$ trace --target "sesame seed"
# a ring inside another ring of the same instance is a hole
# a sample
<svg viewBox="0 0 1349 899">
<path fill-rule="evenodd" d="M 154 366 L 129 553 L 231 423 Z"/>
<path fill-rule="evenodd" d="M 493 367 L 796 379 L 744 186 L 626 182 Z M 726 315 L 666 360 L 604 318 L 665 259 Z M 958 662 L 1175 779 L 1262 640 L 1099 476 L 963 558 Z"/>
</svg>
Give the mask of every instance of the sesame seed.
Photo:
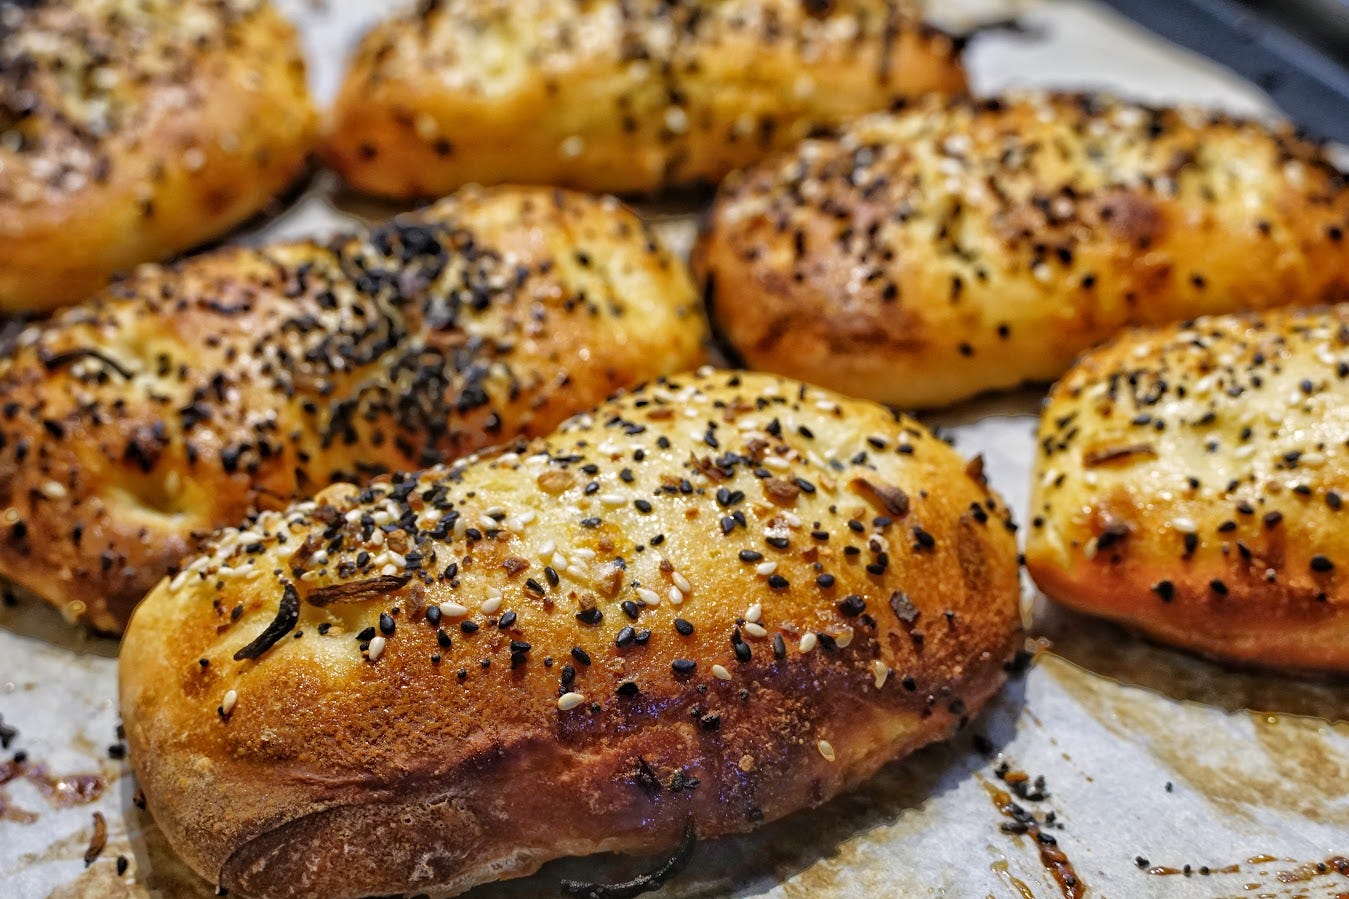
<svg viewBox="0 0 1349 899">
<path fill-rule="evenodd" d="M 585 702 L 585 696 L 577 692 L 568 692 L 561 695 L 557 701 L 557 708 L 561 711 L 568 711 L 576 708 Z"/>
<path fill-rule="evenodd" d="M 812 651 L 816 646 L 818 642 L 818 638 L 814 632 L 807 632 L 801 639 L 799 645 L 799 651 L 804 653 Z"/>
<path fill-rule="evenodd" d="M 671 578 L 673 582 L 683 593 L 687 594 L 692 592 L 692 584 L 680 572 L 676 571 L 671 574 Z"/>
<path fill-rule="evenodd" d="M 879 689 L 883 687 L 889 675 L 889 668 L 881 660 L 873 660 L 872 667 L 875 688 Z"/>
<path fill-rule="evenodd" d="M 445 602 L 438 605 L 439 610 L 443 616 L 451 618 L 461 617 L 467 614 L 469 610 L 463 605 L 453 602 Z"/>
<path fill-rule="evenodd" d="M 696 661 L 684 658 L 679 658 L 672 661 L 672 669 L 677 673 L 684 674 L 692 672 L 696 667 Z"/>
<path fill-rule="evenodd" d="M 223 697 L 219 708 L 222 715 L 228 716 L 232 713 L 237 703 L 238 696 L 236 690 L 232 689 L 226 692 Z"/>
<path fill-rule="evenodd" d="M 756 567 L 756 573 L 761 576 L 770 576 L 777 570 L 777 562 L 773 561 L 767 561 L 769 562 L 764 562 Z"/>
<path fill-rule="evenodd" d="M 674 626 L 677 632 L 684 636 L 688 636 L 694 633 L 694 628 L 693 624 L 686 620 L 681 618 L 676 618 L 674 621 Z"/>
<path fill-rule="evenodd" d="M 822 739 L 817 742 L 817 747 L 822 756 L 829 762 L 834 762 L 836 758 L 835 750 L 831 743 L 827 740 Z"/>
<path fill-rule="evenodd" d="M 749 607 L 744 616 L 746 621 L 752 623 L 756 623 L 760 621 L 762 614 L 762 605 L 758 602 Z"/>
<path fill-rule="evenodd" d="M 839 648 L 846 648 L 852 641 L 855 632 L 850 628 L 844 630 L 834 637 L 834 643 Z"/>
<path fill-rule="evenodd" d="M 658 606 L 661 600 L 658 594 L 654 591 L 648 588 L 642 587 L 636 587 L 635 591 L 639 599 L 645 604 L 649 606 Z"/>
<path fill-rule="evenodd" d="M 744 626 L 745 631 L 752 636 L 761 638 L 767 636 L 768 632 L 764 627 L 754 622 L 747 622 Z"/>
<path fill-rule="evenodd" d="M 728 669 L 719 664 L 714 664 L 711 669 L 713 676 L 719 680 L 728 681 L 732 679 L 732 676 Z"/>
<path fill-rule="evenodd" d="M 371 662 L 377 661 L 386 647 L 386 640 L 384 636 L 377 635 L 369 641 L 368 657 Z"/>
<path fill-rule="evenodd" d="M 493 614 L 499 610 L 503 602 L 503 597 L 499 595 L 490 597 L 481 604 L 480 611 L 484 614 L 489 615 Z"/>
</svg>

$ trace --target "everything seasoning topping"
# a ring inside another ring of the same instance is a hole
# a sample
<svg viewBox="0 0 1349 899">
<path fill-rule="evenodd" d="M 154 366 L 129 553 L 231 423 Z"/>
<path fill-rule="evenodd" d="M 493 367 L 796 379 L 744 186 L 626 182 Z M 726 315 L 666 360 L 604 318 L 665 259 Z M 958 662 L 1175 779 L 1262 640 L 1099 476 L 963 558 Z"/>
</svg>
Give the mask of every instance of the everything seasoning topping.
<svg viewBox="0 0 1349 899">
<path fill-rule="evenodd" d="M 133 136 L 159 116 L 187 113 L 199 99 L 205 80 L 200 67 L 202 55 L 239 43 L 241 33 L 260 8 L 261 0 L 112 0 L 57 4 L 8 0 L 0 3 L 0 172 L 0 203 L 27 206 L 129 175 L 113 168 L 118 155 L 111 151 L 113 138 Z M 181 163 L 191 171 L 206 162 L 203 148 L 188 146 Z"/>
<path fill-rule="evenodd" d="M 1034 565 L 1043 545 L 1056 543 L 1096 565 L 1117 566 L 1138 558 L 1169 560 L 1177 574 L 1145 584 L 1151 607 L 1167 616 L 1198 607 L 1227 616 L 1241 615 L 1269 586 L 1277 587 L 1284 602 L 1312 610 L 1323 606 L 1339 592 L 1338 548 L 1330 521 L 1340 507 L 1349 436 L 1338 411 L 1349 403 L 1349 382 L 1337 373 L 1349 362 L 1349 317 L 1339 311 L 1311 310 L 1211 317 L 1125 337 L 1090 356 L 1057 385 L 1042 420 L 1029 556 Z M 1136 497 L 1140 482 L 1161 497 L 1162 527 L 1151 526 L 1138 505 L 1117 502 L 1126 492 Z M 1146 434 L 1149 453 L 1133 452 Z M 1083 527 L 1063 521 L 1066 508 Z"/>
<path fill-rule="evenodd" d="M 927 492 L 901 488 L 911 468 L 949 450 L 915 423 L 872 406 L 859 407 L 865 430 L 836 417 L 834 396 L 764 376 L 708 371 L 654 382 L 564 425 L 555 435 L 412 474 L 381 477 L 364 488 L 338 485 L 287 511 L 260 514 L 245 529 L 219 532 L 172 590 L 179 600 L 194 603 L 224 633 L 264 611 L 248 605 L 237 623 L 231 616 L 235 575 L 248 570 L 251 585 L 275 581 L 279 598 L 275 621 L 236 656 L 268 665 L 267 650 L 292 632 L 327 641 L 343 634 L 349 660 L 368 666 L 369 676 L 402 678 L 410 667 L 449 664 L 457 690 L 503 677 L 567 715 L 568 728 L 606 719 L 669 691 L 691 688 L 708 697 L 697 717 L 703 731 L 724 733 L 727 711 L 707 702 L 754 702 L 755 686 L 785 663 L 837 672 L 848 688 L 900 699 L 919 688 L 903 671 L 956 635 L 964 619 L 931 611 L 945 626 L 917 633 L 923 569 L 936 564 L 957 565 L 954 553 L 980 552 L 982 534 L 996 520 L 1010 528 L 1007 510 L 979 482 L 962 478 L 954 515 L 968 518 L 958 536 Z M 764 470 L 785 483 L 809 482 L 787 507 L 757 489 Z M 650 498 L 651 512 L 602 497 L 619 488 Z M 727 508 L 744 517 L 730 534 L 723 533 L 718 520 Z M 948 690 L 930 700 L 963 714 L 964 703 Z M 606 511 L 599 528 L 583 522 L 602 503 Z M 965 514 L 972 500 L 985 512 L 981 524 Z M 653 520 L 673 536 L 669 541 L 653 539 Z M 897 520 L 925 521 L 931 532 L 913 524 L 900 531 Z M 452 621 L 463 635 L 455 642 L 446 631 Z M 702 438 L 717 433 L 715 449 Z"/>
<path fill-rule="evenodd" d="M 355 235 L 258 249 L 228 249 L 167 268 L 148 267 L 95 300 L 20 332 L 14 352 L 0 362 L 0 565 L 8 574 L 50 560 L 117 610 L 80 605 L 101 628 L 120 627 L 133 602 L 200 537 L 170 513 L 188 505 L 233 522 L 244 508 L 274 509 L 337 480 L 364 484 L 387 471 L 412 470 L 511 439 L 523 428 L 546 430 L 572 409 L 696 354 L 695 295 L 673 276 L 673 259 L 630 213 L 605 200 L 544 191 L 466 191 L 433 207 Z M 432 558 L 441 540 L 495 541 L 512 523 L 485 506 L 462 516 L 445 482 L 417 490 L 407 481 L 377 510 L 371 492 L 356 490 L 357 504 L 315 508 L 313 525 L 276 562 L 312 605 L 358 603 L 435 575 L 453 587 L 463 555 Z M 633 296 L 621 296 L 612 281 L 559 267 L 552 251 L 581 240 L 643 277 Z M 163 513 L 162 540 L 119 537 L 131 529 L 99 484 L 121 484 L 134 477 L 133 503 Z M 576 495 L 576 516 L 603 534 L 611 492 L 655 502 L 649 491 L 634 489 L 615 470 L 581 483 L 603 483 L 602 491 Z M 567 575 L 567 565 L 520 555 L 528 570 L 503 555 L 497 562 L 520 579 L 503 596 L 550 594 Z M 623 352 L 595 349 L 606 375 L 570 377 L 559 347 L 617 332 L 629 334 Z M 277 535 L 257 535 L 239 544 L 227 570 L 260 568 Z M 542 245 L 517 252 L 509 229 L 542 235 Z M 182 331 L 206 335 L 190 348 L 158 336 Z M 55 521 L 64 539 L 33 542 L 28 536 Z M 572 482 L 577 467 L 561 465 L 538 473 Z M 685 320 L 679 334 L 650 335 L 653 325 Z M 183 570 L 172 581 L 179 588 L 202 572 Z M 153 334 L 155 351 L 128 350 Z M 76 444 L 97 446 L 95 466 Z M 571 488 L 545 478 L 544 491 Z M 335 551 L 359 541 L 360 553 Z"/>
<path fill-rule="evenodd" d="M 444 83 L 406 113 L 408 132 L 391 137 L 421 154 L 433 172 L 472 166 L 495 145 L 479 141 L 474 155 L 461 153 L 452 138 L 454 123 L 436 114 L 443 103 L 490 94 L 498 89 L 483 67 L 462 61 L 507 42 L 511 52 L 530 61 L 526 77 L 542 79 L 550 107 L 529 119 L 530 132 L 521 136 L 551 163 L 586 183 L 614 184 L 615 173 L 598 172 L 596 152 L 617 139 L 634 151 L 628 165 L 638 191 L 697 179 L 714 182 L 736 165 L 750 162 L 861 110 L 881 107 L 923 90 L 960 90 L 959 42 L 920 21 L 908 3 L 791 2 L 729 7 L 712 0 L 629 0 L 617 5 L 540 5 L 526 8 L 509 2 L 481 3 L 466 10 L 441 2 L 423 2 L 370 33 L 359 47 L 349 110 L 338 110 L 351 118 L 387 86 L 413 91 L 433 70 Z M 704 97 L 708 72 L 717 70 L 728 47 L 760 46 L 785 68 L 776 74 L 723 72 L 726 87 L 756 99 L 741 111 L 717 112 Z M 390 166 L 378 139 L 346 141 L 353 167 Z M 824 87 L 844 53 L 862 72 L 857 82 L 841 92 Z M 577 88 L 592 71 L 610 71 L 621 88 L 598 93 Z M 586 253 L 576 252 L 574 262 L 584 267 L 594 263 Z"/>
</svg>

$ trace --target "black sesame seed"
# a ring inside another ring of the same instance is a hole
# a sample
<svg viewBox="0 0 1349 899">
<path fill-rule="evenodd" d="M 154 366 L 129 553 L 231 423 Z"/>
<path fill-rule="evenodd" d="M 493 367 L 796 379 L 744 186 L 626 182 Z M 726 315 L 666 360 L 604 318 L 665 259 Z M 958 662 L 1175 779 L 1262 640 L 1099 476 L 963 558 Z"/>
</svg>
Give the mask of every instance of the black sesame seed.
<svg viewBox="0 0 1349 899">
<path fill-rule="evenodd" d="M 381 613 L 379 620 L 379 629 L 382 634 L 386 635 L 392 635 L 396 629 L 396 623 L 392 617 L 387 613 Z"/>
<path fill-rule="evenodd" d="M 518 615 L 513 611 L 509 611 L 502 615 L 498 623 L 498 630 L 505 630 L 515 625 Z"/>
<path fill-rule="evenodd" d="M 771 589 L 786 589 L 789 585 L 789 581 L 781 575 L 775 573 L 769 576 L 767 582 Z"/>
<path fill-rule="evenodd" d="M 587 666 L 591 664 L 591 658 L 584 650 L 579 647 L 573 647 L 570 651 L 570 655 L 577 661 L 582 664 Z"/>
<path fill-rule="evenodd" d="M 850 617 L 855 617 L 863 613 L 866 608 L 865 600 L 859 595 L 854 594 L 846 597 L 837 604 L 838 611 L 845 616 Z"/>
<path fill-rule="evenodd" d="M 639 616 L 640 611 L 638 605 L 633 600 L 624 600 L 620 606 L 625 615 L 632 620 L 636 620 Z"/>
<path fill-rule="evenodd" d="M 635 637 L 635 630 L 630 626 L 624 626 L 619 632 L 614 643 L 619 647 L 623 647 L 632 643 Z"/>
<path fill-rule="evenodd" d="M 470 620 L 462 620 L 459 626 L 462 632 L 466 634 L 473 634 L 479 630 L 479 626 L 477 623 Z"/>
<path fill-rule="evenodd" d="M 836 579 L 832 574 L 825 573 L 820 575 L 815 579 L 818 586 L 824 589 L 828 589 L 834 586 Z"/>
<path fill-rule="evenodd" d="M 1318 572 L 1326 572 L 1330 571 L 1334 568 L 1334 564 L 1328 557 L 1319 554 L 1312 556 L 1310 563 L 1311 570 Z"/>
<path fill-rule="evenodd" d="M 697 664 L 694 660 L 683 658 L 679 658 L 672 661 L 672 668 L 675 673 L 686 674 L 695 670 Z"/>
<path fill-rule="evenodd" d="M 676 618 L 674 621 L 674 626 L 677 632 L 685 637 L 693 634 L 695 629 L 692 623 L 682 618 Z"/>
<path fill-rule="evenodd" d="M 575 614 L 575 618 L 582 623 L 589 625 L 598 625 L 603 619 L 603 614 L 601 610 L 596 607 L 591 607 L 580 611 Z"/>
<path fill-rule="evenodd" d="M 1173 583 L 1168 580 L 1161 580 L 1150 589 L 1155 593 L 1165 602 L 1171 602 L 1174 597 L 1175 591 Z"/>
<path fill-rule="evenodd" d="M 629 698 L 636 696 L 639 692 L 638 685 L 632 681 L 628 681 L 619 685 L 616 691 L 617 695 L 622 697 Z"/>
<path fill-rule="evenodd" d="M 764 557 L 762 553 L 752 550 L 741 550 L 739 553 L 739 558 L 742 562 L 751 563 L 756 563 L 762 561 Z"/>
<path fill-rule="evenodd" d="M 425 617 L 428 623 L 434 626 L 438 625 L 442 617 L 441 609 L 436 605 L 431 605 L 426 608 Z M 320 630 L 321 634 L 324 631 Z"/>
<path fill-rule="evenodd" d="M 372 625 L 359 632 L 356 636 L 356 640 L 362 642 L 367 642 L 376 636 L 376 630 Z"/>
</svg>

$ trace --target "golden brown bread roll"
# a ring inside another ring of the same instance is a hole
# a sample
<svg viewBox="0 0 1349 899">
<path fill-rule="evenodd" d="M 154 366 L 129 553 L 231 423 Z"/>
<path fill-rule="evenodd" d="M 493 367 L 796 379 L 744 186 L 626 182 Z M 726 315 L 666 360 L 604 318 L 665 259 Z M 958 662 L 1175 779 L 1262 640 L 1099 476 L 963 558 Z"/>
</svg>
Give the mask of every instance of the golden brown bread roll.
<svg viewBox="0 0 1349 899">
<path fill-rule="evenodd" d="M 1349 491 L 1345 454 L 1349 439 L 1349 306 L 1329 311 L 1271 311 L 1261 315 L 1212 317 L 1155 331 L 1134 331 L 1085 356 L 1055 387 L 1044 409 L 1026 552 L 1027 567 L 1045 593 L 1070 607 L 1120 621 L 1166 642 L 1226 660 L 1283 669 L 1349 672 L 1349 545 L 1342 504 Z"/>
<path fill-rule="evenodd" d="M 996 691 L 1019 629 L 1017 555 L 1005 507 L 970 464 L 917 423 L 875 405 L 769 376 L 706 370 L 647 385 L 515 450 L 381 481 L 365 490 L 342 484 L 284 512 L 263 514 L 245 533 L 224 530 L 174 580 L 161 583 L 137 609 L 121 646 L 121 707 L 136 772 L 150 809 L 173 846 L 197 872 L 235 893 L 258 896 L 451 895 L 487 880 L 528 874 L 550 858 L 602 851 L 651 851 L 673 845 L 688 822 L 702 838 L 741 832 L 854 786 L 885 762 L 950 733 Z"/>
<path fill-rule="evenodd" d="M 906 0 L 695 0 L 673 4 L 655 0 L 425 0 L 377 27 L 362 42 L 340 93 L 326 144 L 329 162 L 360 190 L 397 197 L 436 195 L 466 183 L 524 182 L 628 193 L 719 178 L 817 130 L 928 91 L 961 92 L 966 83 L 954 40 L 917 20 Z"/>
<path fill-rule="evenodd" d="M 423 466 L 523 434 L 546 433 L 568 416 L 636 382 L 698 363 L 706 330 L 688 274 L 631 212 L 608 200 L 537 189 L 498 189 L 464 194 L 356 237 L 221 251 L 167 268 L 149 267 L 111 291 L 23 334 L 14 355 L 0 363 L 0 572 L 100 630 L 119 631 L 137 600 L 207 534 L 259 508 L 279 508 L 338 479 L 365 479 L 382 472 Z"/>
<path fill-rule="evenodd" d="M 998 100 L 931 101 L 857 121 L 837 140 L 812 140 L 724 185 L 695 254 L 694 268 L 721 334 L 747 364 L 907 408 L 940 406 L 987 391 L 1055 378 L 1082 352 L 1129 324 L 1160 324 L 1214 312 L 1349 300 L 1349 188 L 1318 147 L 1291 133 L 1192 109 L 1154 109 L 1099 96 L 1027 95 Z"/>
<path fill-rule="evenodd" d="M 146 261 L 158 260 L 217 236 L 258 211 L 302 171 L 316 133 L 316 117 L 306 90 L 304 65 L 293 28 L 267 3 L 256 0 L 74 0 L 70 2 L 0 2 L 0 282 L 0 311 L 41 310 L 82 299 L 103 287 L 111 274 Z"/>
</svg>

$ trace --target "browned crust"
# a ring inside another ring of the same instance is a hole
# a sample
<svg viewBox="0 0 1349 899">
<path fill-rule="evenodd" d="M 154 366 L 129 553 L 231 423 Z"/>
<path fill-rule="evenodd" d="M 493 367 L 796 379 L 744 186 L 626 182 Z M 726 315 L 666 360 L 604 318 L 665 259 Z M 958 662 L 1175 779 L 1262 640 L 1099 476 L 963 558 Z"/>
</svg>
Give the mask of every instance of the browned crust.
<svg viewBox="0 0 1349 899">
<path fill-rule="evenodd" d="M 932 99 L 901 112 L 867 117 L 847 127 L 839 139 L 812 140 L 724 183 L 693 257 L 716 329 L 746 364 L 906 408 L 937 406 L 1030 381 L 1049 381 L 1064 371 L 1078 353 L 1130 325 L 1153 324 L 1248 308 L 1331 303 L 1349 298 L 1349 191 L 1321 150 L 1283 126 L 1274 129 L 1198 110 L 1154 109 L 1098 96 L 1032 94 L 985 101 Z"/>
<path fill-rule="evenodd" d="M 56 70 L 39 61 L 32 76 L 24 56 L 0 61 L 0 91 L 38 97 L 35 109 L 13 127 L 30 145 L 21 152 L 0 149 L 0 312 L 44 310 L 83 299 L 105 286 L 110 276 L 146 261 L 157 261 L 211 239 L 258 212 L 301 173 L 316 136 L 318 120 L 307 92 L 304 63 L 295 31 L 270 5 L 246 0 L 149 4 L 147 34 L 101 21 L 115 4 L 82 2 L 39 5 L 18 27 L 30 33 L 46 32 L 84 52 L 100 52 L 112 59 L 105 66 L 78 70 L 88 62 L 63 55 Z M 97 79 L 94 69 L 117 72 L 121 80 L 108 89 L 109 104 L 116 110 L 111 132 L 95 137 L 69 127 L 66 104 L 80 104 L 66 83 L 69 78 Z M 199 42 L 174 31 L 191 15 L 205 15 L 215 23 Z M 144 10 L 125 17 L 140 23 Z"/>
<path fill-rule="evenodd" d="M 1349 597 L 1345 589 L 1346 554 L 1341 496 L 1349 495 L 1349 477 L 1342 456 L 1349 434 L 1349 350 L 1349 312 L 1339 309 L 1213 317 L 1154 331 L 1131 332 L 1083 358 L 1052 391 L 1042 417 L 1026 553 L 1027 569 L 1046 595 L 1079 610 L 1120 621 L 1167 643 L 1236 663 L 1303 672 L 1349 672 Z"/>
<path fill-rule="evenodd" d="M 134 604 L 206 534 L 263 508 L 279 508 L 332 482 L 425 465 L 519 436 L 545 433 L 569 415 L 643 379 L 698 364 L 705 330 L 688 274 L 631 213 L 611 200 L 532 189 L 473 190 L 350 239 L 220 251 L 167 268 L 153 268 L 23 335 L 13 356 L 0 362 L 0 572 L 97 629 L 120 632 Z"/>
<path fill-rule="evenodd" d="M 1017 551 L 1005 508 L 956 454 L 916 423 L 875 406 L 761 375 L 709 371 L 641 388 L 519 452 L 421 474 L 403 495 L 441 497 L 471 523 L 495 504 L 502 532 L 418 543 L 426 573 L 411 571 L 407 586 L 358 604 L 301 604 L 298 639 L 286 634 L 255 661 L 236 663 L 231 656 L 277 615 L 280 580 L 214 575 L 257 536 L 256 568 L 282 570 L 301 595 L 322 587 L 361 544 L 358 533 L 334 550 L 317 580 L 284 562 L 306 534 L 363 506 L 374 511 L 393 501 L 389 481 L 362 499 L 354 488 L 333 488 L 314 504 L 261 519 L 247 538 L 224 533 L 178 584 L 163 584 L 138 608 L 122 645 L 121 703 L 134 765 L 151 810 L 176 850 L 206 878 L 251 895 L 453 894 L 483 881 L 529 873 L 548 858 L 607 850 L 652 851 L 672 845 L 689 819 L 703 838 L 741 832 L 857 785 L 885 762 L 951 732 L 997 689 L 1019 628 Z M 454 646 L 441 647 L 424 610 L 445 600 L 462 603 L 480 629 L 471 635 L 442 618 Z M 393 607 L 401 611 L 377 661 L 363 660 L 355 636 Z M 809 482 L 788 504 L 754 472 L 760 460 L 783 480 Z M 858 477 L 909 500 L 887 525 L 876 492 L 853 487 Z M 579 708 L 558 710 L 563 665 L 574 665 Z M 631 620 L 620 604 L 641 598 L 638 583 L 663 598 Z M 741 550 L 760 552 L 786 584 L 774 585 Z M 543 567 L 564 551 L 570 557 L 555 587 Z M 646 642 L 618 644 L 625 626 L 652 632 Z M 581 624 L 575 613 L 594 604 L 603 619 Z M 499 609 L 478 610 L 493 589 L 504 591 Z M 751 657 L 740 662 L 732 643 L 738 629 Z M 726 532 L 719 521 L 735 511 L 747 519 Z M 667 592 L 682 581 L 688 590 L 676 607 Z M 238 702 L 224 715 L 217 708 L 230 689 Z M 530 644 L 513 667 L 511 640 Z M 684 675 L 671 667 L 681 657 L 697 664 Z M 759 636 L 745 619 L 762 606 Z M 675 629 L 676 615 L 695 625 L 690 635 Z M 718 448 L 698 437 L 715 424 Z M 583 647 L 589 666 L 569 653 Z M 808 632 L 820 645 L 802 650 Z"/>
<path fill-rule="evenodd" d="M 326 148 L 327 159 L 354 187 L 397 198 L 436 195 L 466 183 L 539 183 L 618 192 L 650 191 L 670 185 L 716 180 L 817 130 L 929 91 L 962 92 L 967 86 L 954 40 L 916 21 L 903 0 L 846 0 L 817 4 L 788 0 L 664 3 L 648 0 L 578 4 L 567 0 L 470 0 L 456 3 L 422 3 L 417 10 L 376 27 L 362 42 L 338 98 Z"/>
</svg>

